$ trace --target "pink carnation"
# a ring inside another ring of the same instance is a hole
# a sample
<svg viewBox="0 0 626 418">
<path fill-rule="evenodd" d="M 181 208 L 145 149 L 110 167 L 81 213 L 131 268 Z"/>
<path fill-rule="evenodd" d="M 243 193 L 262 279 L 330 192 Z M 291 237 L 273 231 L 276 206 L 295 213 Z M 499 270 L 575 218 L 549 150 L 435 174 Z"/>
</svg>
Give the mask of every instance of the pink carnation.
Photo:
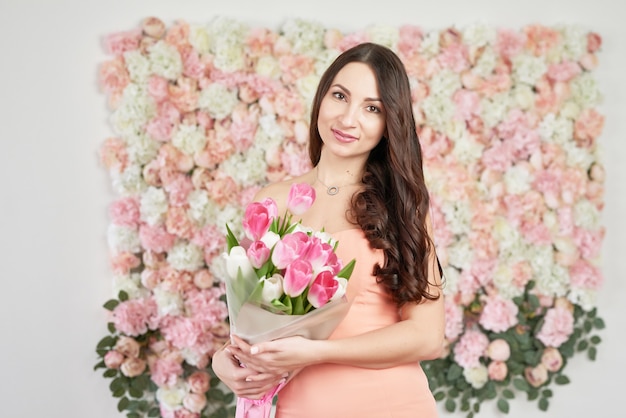
<svg viewBox="0 0 626 418">
<path fill-rule="evenodd" d="M 596 257 L 600 252 L 604 235 L 604 229 L 594 230 L 589 230 L 582 228 L 575 228 L 573 235 L 576 244 L 583 258 L 588 259 Z"/>
<path fill-rule="evenodd" d="M 467 330 L 454 347 L 454 354 L 455 360 L 462 368 L 470 368 L 477 367 L 480 363 L 480 357 L 484 356 L 489 343 L 488 337 L 478 330 Z"/>
<path fill-rule="evenodd" d="M 104 40 L 104 48 L 106 53 L 114 55 L 121 55 L 125 52 L 137 49 L 139 48 L 139 44 L 141 37 L 141 29 L 137 28 L 132 30 L 114 33 L 106 36 Z"/>
<path fill-rule="evenodd" d="M 139 233 L 140 241 L 143 248 L 159 253 L 166 252 L 172 248 L 176 240 L 176 236 L 166 231 L 164 227 L 159 225 L 153 226 L 146 224 L 140 226 Z"/>
<path fill-rule="evenodd" d="M 517 315 L 519 310 L 516 304 L 511 299 L 505 299 L 498 295 L 494 296 L 489 296 L 482 311 L 479 322 L 485 329 L 497 332 L 503 332 L 516 325 L 517 323 Z"/>
<path fill-rule="evenodd" d="M 571 282 L 572 286 L 585 289 L 598 290 L 601 286 L 603 282 L 603 277 L 600 269 L 584 259 L 579 259 L 570 267 L 569 271 L 571 278 Z"/>
<path fill-rule="evenodd" d="M 445 336 L 448 341 L 452 341 L 456 340 L 463 330 L 464 326 L 463 321 L 463 308 L 450 298 L 446 298 L 445 303 Z"/>
<path fill-rule="evenodd" d="M 497 34 L 496 47 L 500 55 L 509 59 L 521 52 L 526 41 L 525 35 L 511 29 L 499 29 Z"/>
<path fill-rule="evenodd" d="M 581 71 L 580 65 L 578 63 L 570 61 L 566 61 L 566 62 L 551 64 L 548 70 L 548 77 L 555 81 L 567 82 L 580 73 Z"/>
<path fill-rule="evenodd" d="M 162 358 L 157 358 L 150 366 L 151 379 L 159 386 L 168 386 L 176 384 L 178 377 L 183 375 L 182 359 L 178 356 L 174 355 L 168 355 Z"/>
<path fill-rule="evenodd" d="M 113 202 L 109 208 L 109 215 L 111 218 L 113 224 L 121 226 L 134 227 L 138 225 L 140 218 L 139 202 L 137 198 L 132 196 L 130 197 L 123 197 Z"/>
<path fill-rule="evenodd" d="M 544 344 L 549 347 L 558 347 L 566 341 L 573 332 L 574 324 L 573 314 L 569 310 L 564 307 L 559 306 L 548 310 L 545 315 L 544 319 L 544 323 L 541 329 L 537 335 L 537 338 Z"/>
<path fill-rule="evenodd" d="M 155 301 L 150 298 L 145 299 L 134 299 L 121 302 L 112 312 L 112 321 L 116 329 L 127 336 L 137 336 L 145 333 L 150 329 L 154 329 L 158 326 L 157 311 L 157 306 Z"/>
</svg>

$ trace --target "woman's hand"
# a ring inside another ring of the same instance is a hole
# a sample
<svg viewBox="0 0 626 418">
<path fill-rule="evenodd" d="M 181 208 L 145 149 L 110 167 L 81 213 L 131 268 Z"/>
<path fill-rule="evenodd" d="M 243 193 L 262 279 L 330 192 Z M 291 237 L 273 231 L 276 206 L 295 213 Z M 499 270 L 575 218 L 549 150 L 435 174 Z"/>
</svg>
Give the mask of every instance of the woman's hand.
<svg viewBox="0 0 626 418">
<path fill-rule="evenodd" d="M 242 366 L 240 362 L 233 352 L 232 346 L 226 345 L 215 353 L 212 358 L 212 367 L 217 377 L 239 397 L 251 399 L 261 399 L 264 395 L 282 382 L 286 376 L 266 373 L 260 373 L 252 368 Z"/>
<path fill-rule="evenodd" d="M 282 338 L 275 340 L 250 345 L 236 336 L 233 336 L 233 345 L 228 348 L 238 359 L 248 367 L 256 371 L 262 375 L 277 375 L 284 376 L 296 370 L 317 362 L 315 356 L 315 345 L 324 342 L 311 340 L 299 336 Z"/>
</svg>

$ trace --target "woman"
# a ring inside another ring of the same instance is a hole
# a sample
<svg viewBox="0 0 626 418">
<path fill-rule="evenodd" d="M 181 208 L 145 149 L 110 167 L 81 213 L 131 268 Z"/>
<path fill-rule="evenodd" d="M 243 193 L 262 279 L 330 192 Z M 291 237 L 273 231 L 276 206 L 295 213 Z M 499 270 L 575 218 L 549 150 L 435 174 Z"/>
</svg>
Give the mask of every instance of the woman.
<svg viewBox="0 0 626 418">
<path fill-rule="evenodd" d="M 345 51 L 331 64 L 322 77 L 314 100 L 311 117 L 309 152 L 313 169 L 299 177 L 269 185 L 257 194 L 255 201 L 271 197 L 277 202 L 285 202 L 291 184 L 306 182 L 315 188 L 317 197 L 313 205 L 302 217 L 302 223 L 315 229 L 323 228 L 338 240 L 337 255 L 344 260 L 356 259 L 356 267 L 348 283 L 347 296 L 352 303 L 348 314 L 328 339 L 319 341 L 293 337 L 249 345 L 237 337 L 213 356 L 213 370 L 238 396 L 257 399 L 285 378 L 290 380 L 279 393 L 276 414 L 277 418 L 334 417 L 437 417 L 437 410 L 419 361 L 438 358 L 444 342 L 444 313 L 440 270 L 435 256 L 429 212 L 429 195 L 424 181 L 421 152 L 412 110 L 410 86 L 403 64 L 391 50 L 376 44 L 364 43 Z M 248 367 L 240 369 L 239 360 Z"/>
</svg>

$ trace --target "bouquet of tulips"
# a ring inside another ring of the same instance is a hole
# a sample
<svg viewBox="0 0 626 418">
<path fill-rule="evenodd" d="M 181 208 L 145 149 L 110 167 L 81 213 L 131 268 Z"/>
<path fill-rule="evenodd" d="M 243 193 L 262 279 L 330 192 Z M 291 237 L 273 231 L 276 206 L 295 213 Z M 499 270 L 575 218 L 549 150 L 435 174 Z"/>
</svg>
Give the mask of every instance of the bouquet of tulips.
<svg viewBox="0 0 626 418">
<path fill-rule="evenodd" d="M 226 292 L 231 332 L 252 344 L 258 342 L 298 335 L 313 339 L 326 339 L 346 314 L 349 306 L 345 294 L 348 280 L 354 268 L 355 259 L 344 265 L 335 252 L 338 243 L 326 232 L 313 230 L 291 220 L 309 209 L 315 199 L 315 191 L 309 184 L 293 184 L 289 192 L 287 202 L 287 212 L 279 217 L 276 201 L 269 198 L 261 202 L 253 202 L 247 206 L 242 223 L 245 236 L 240 242 L 227 225 L 227 244 L 228 250 L 225 254 L 227 271 Z M 261 400 L 238 399 L 236 417 L 269 417 L 273 397 L 283 385 L 279 385 Z"/>
</svg>

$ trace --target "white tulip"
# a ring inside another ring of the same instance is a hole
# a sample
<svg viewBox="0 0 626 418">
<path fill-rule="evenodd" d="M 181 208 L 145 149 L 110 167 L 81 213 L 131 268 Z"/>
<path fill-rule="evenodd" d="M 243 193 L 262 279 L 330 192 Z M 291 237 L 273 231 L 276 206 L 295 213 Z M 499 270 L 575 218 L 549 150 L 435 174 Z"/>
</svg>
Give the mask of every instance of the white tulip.
<svg viewBox="0 0 626 418">
<path fill-rule="evenodd" d="M 236 280 L 240 271 L 243 278 L 249 280 L 256 280 L 256 274 L 253 267 L 248 258 L 245 249 L 240 246 L 236 246 L 231 249 L 229 254 L 225 255 L 227 272 L 231 279 Z"/>
<path fill-rule="evenodd" d="M 279 274 L 275 274 L 268 278 L 264 277 L 260 280 L 263 282 L 262 297 L 263 301 L 267 303 L 271 303 L 275 299 L 279 299 L 283 294 L 283 277 Z"/>
</svg>

